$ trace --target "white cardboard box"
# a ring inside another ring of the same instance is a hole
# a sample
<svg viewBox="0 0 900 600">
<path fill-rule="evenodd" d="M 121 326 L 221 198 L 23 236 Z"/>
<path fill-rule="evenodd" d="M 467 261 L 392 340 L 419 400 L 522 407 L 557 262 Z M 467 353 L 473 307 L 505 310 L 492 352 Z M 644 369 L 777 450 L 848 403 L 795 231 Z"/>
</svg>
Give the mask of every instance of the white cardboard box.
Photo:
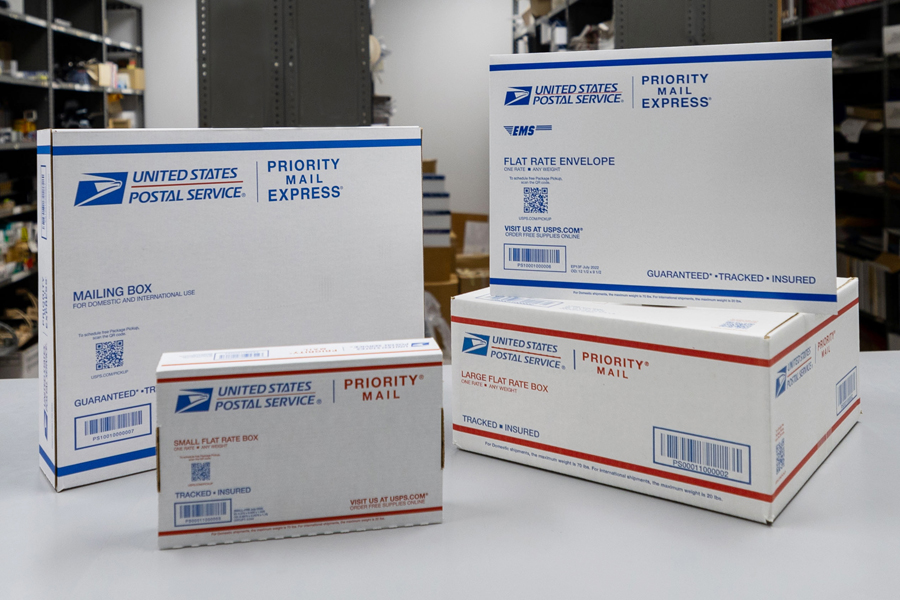
<svg viewBox="0 0 900 600">
<path fill-rule="evenodd" d="M 163 351 L 419 337 L 423 334 L 420 129 L 416 128 L 40 131 L 38 145 L 41 398 L 39 411 L 41 468 L 59 490 L 154 468 L 154 370 Z"/>
<path fill-rule="evenodd" d="M 883 54 L 886 56 L 900 54 L 900 25 L 883 26 Z"/>
<path fill-rule="evenodd" d="M 884 105 L 885 123 L 885 127 L 891 129 L 900 129 L 900 101 L 886 101 Z"/>
<path fill-rule="evenodd" d="M 491 287 L 493 294 L 611 302 L 746 308 L 831 314 L 836 310 L 831 46 L 828 40 L 734 45 L 493 56 L 490 65 Z"/>
<path fill-rule="evenodd" d="M 442 351 L 432 339 L 251 349 L 162 355 L 157 372 L 159 417 L 159 548 L 170 548 L 438 523 L 442 517 Z"/>
<path fill-rule="evenodd" d="M 649 307 L 489 296 L 486 289 L 455 297 L 452 304 L 453 442 L 464 449 L 761 522 L 771 523 L 858 420 L 858 300 L 856 279 L 838 280 L 839 314 L 835 316 L 738 310 Z"/>
</svg>

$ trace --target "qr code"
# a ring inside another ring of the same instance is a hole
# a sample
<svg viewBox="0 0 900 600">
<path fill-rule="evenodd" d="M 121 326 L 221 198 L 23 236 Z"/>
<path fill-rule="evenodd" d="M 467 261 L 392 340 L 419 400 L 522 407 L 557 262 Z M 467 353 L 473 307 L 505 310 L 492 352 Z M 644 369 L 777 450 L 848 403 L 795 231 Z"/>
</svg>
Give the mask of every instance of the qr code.
<svg viewBox="0 0 900 600">
<path fill-rule="evenodd" d="M 124 340 L 118 340 L 110 342 L 101 342 L 96 344 L 96 370 L 119 368 L 124 366 L 124 360 L 123 356 L 124 350 Z"/>
<path fill-rule="evenodd" d="M 206 481 L 210 481 L 210 462 L 198 462 L 196 463 L 191 463 L 191 482 Z"/>
<path fill-rule="evenodd" d="M 548 213 L 548 187 L 524 187 L 524 213 Z"/>
<path fill-rule="evenodd" d="M 785 463 L 785 438 L 783 438 L 776 444 L 776 474 L 780 473 L 784 469 Z"/>
</svg>

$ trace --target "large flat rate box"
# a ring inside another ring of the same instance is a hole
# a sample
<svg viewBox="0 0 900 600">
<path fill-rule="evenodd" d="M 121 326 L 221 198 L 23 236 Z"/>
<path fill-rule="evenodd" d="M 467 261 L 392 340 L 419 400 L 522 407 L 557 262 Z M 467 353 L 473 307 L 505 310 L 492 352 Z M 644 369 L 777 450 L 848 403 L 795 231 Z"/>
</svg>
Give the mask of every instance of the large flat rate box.
<svg viewBox="0 0 900 600">
<path fill-rule="evenodd" d="M 432 339 L 163 354 L 157 371 L 159 418 L 159 548 L 171 548 L 439 523 L 442 517 L 442 351 Z"/>
<path fill-rule="evenodd" d="M 484 290 L 456 297 L 452 303 L 453 407 L 453 442 L 460 448 L 757 521 L 771 523 L 859 419 L 857 280 L 838 280 L 838 316 L 737 310 L 649 307 L 489 296 Z"/>
<path fill-rule="evenodd" d="M 710 306 L 833 314 L 836 310 L 831 46 L 829 40 L 757 44 L 494 56 L 490 67 L 491 289 L 496 294 L 623 303 Z"/>
<path fill-rule="evenodd" d="M 40 316 L 40 466 L 58 490 L 154 468 L 154 370 L 163 351 L 419 337 L 423 333 L 420 129 L 416 128 L 220 130 L 41 131 L 38 140 Z"/>
</svg>

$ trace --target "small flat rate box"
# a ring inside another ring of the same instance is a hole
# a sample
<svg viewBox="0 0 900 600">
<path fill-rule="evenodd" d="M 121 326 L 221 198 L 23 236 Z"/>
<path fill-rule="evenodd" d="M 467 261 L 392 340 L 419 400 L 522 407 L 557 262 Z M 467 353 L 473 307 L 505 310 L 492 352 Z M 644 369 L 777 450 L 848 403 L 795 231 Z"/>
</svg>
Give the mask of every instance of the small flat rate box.
<svg viewBox="0 0 900 600">
<path fill-rule="evenodd" d="M 163 351 L 277 344 L 322 343 L 419 337 L 423 335 L 421 192 L 421 136 L 419 128 L 188 130 L 40 131 L 38 136 L 40 324 L 40 466 L 58 491 L 154 468 L 154 370 Z"/>
<path fill-rule="evenodd" d="M 442 518 L 442 351 L 431 338 L 396 341 L 162 354 L 157 372 L 159 476 L 159 545 L 160 549 L 439 523 Z"/>
<path fill-rule="evenodd" d="M 753 44 L 494 56 L 490 67 L 490 138 L 491 290 L 496 295 L 684 306 L 721 307 L 835 314 L 837 306 L 833 282 L 835 275 L 834 188 L 831 41 L 803 41 Z"/>
<path fill-rule="evenodd" d="M 452 303 L 453 441 L 460 448 L 761 522 L 771 523 L 859 419 L 857 279 L 838 280 L 838 316 L 737 310 L 649 307 L 489 296 L 485 289 L 456 297 Z"/>
</svg>

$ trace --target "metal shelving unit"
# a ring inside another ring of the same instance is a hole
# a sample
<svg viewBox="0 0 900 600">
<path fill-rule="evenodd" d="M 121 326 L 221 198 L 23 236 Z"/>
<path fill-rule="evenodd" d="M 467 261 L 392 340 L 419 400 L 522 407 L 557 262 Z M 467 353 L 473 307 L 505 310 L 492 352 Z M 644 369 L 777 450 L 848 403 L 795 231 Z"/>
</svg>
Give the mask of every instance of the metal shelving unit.
<svg viewBox="0 0 900 600">
<path fill-rule="evenodd" d="M 900 0 L 877 0 L 865 4 L 822 14 L 809 15 L 809 2 L 797 2 L 797 16 L 782 23 L 782 36 L 784 40 L 832 39 L 836 55 L 843 57 L 852 46 L 869 54 L 868 58 L 860 58 L 859 64 L 833 68 L 834 100 L 837 114 L 841 105 L 863 106 L 883 108 L 886 100 L 900 100 L 900 56 L 883 56 L 882 27 L 900 23 Z M 900 192 L 885 185 L 872 186 L 853 181 L 838 172 L 835 185 L 837 213 L 842 216 L 863 218 L 878 225 L 872 229 L 900 226 Z M 837 130 L 835 134 L 835 150 L 855 152 L 878 159 L 886 177 L 893 173 L 900 173 L 900 130 L 890 130 L 883 121 L 884 127 L 877 131 L 865 131 L 857 144 L 849 143 Z M 863 340 L 870 344 L 873 330 L 886 340 L 887 335 L 900 333 L 900 322 L 866 313 L 861 306 Z M 873 261 L 878 254 L 870 245 L 859 240 L 839 243 L 837 250 L 841 254 L 865 261 Z M 897 286 L 896 275 L 887 275 L 887 286 Z M 836 171 L 845 169 L 845 164 L 836 164 Z"/>
<path fill-rule="evenodd" d="M 111 98 L 120 96 L 123 110 L 134 111 L 138 125 L 144 124 L 143 90 L 124 90 L 59 80 L 60 72 L 56 67 L 72 61 L 96 59 L 101 62 L 133 59 L 138 67 L 143 67 L 142 9 L 140 4 L 126 0 L 24 0 L 22 13 L 0 7 L 0 41 L 10 41 L 13 59 L 17 61 L 19 74 L 0 73 L 0 106 L 8 112 L 10 120 L 21 117 L 26 110 L 37 110 L 36 129 L 61 127 L 60 116 L 67 100 L 87 109 L 92 127 L 101 128 L 109 124 Z M 4 199 L 12 198 L 16 205 L 12 208 L 0 208 L 0 227 L 11 221 L 33 221 L 36 217 L 36 142 L 27 140 L 0 143 L 0 171 L 14 180 L 11 191 L 4 194 Z M 21 271 L 0 279 L 0 316 L 14 301 L 16 288 L 23 286 L 36 294 L 37 286 L 36 268 Z"/>
<path fill-rule="evenodd" d="M 372 81 L 369 69 L 369 39 L 371 20 L 368 0 L 334 0 L 325 3 L 278 0 L 239 2 L 231 0 L 197 0 L 197 43 L 199 123 L 201 127 L 340 126 L 370 125 L 372 121 Z"/>
<path fill-rule="evenodd" d="M 567 27 L 567 40 L 580 34 L 585 25 L 593 25 L 613 19 L 613 0 L 568 0 L 545 15 L 536 18 L 534 23 L 524 28 L 517 28 L 515 19 L 513 23 L 513 53 L 517 53 L 519 49 L 519 40 L 526 39 L 529 53 L 554 51 L 558 48 L 553 42 L 541 43 L 540 32 L 541 26 L 551 26 L 555 24 Z M 513 0 L 513 15 L 519 15 L 519 0 Z"/>
</svg>

